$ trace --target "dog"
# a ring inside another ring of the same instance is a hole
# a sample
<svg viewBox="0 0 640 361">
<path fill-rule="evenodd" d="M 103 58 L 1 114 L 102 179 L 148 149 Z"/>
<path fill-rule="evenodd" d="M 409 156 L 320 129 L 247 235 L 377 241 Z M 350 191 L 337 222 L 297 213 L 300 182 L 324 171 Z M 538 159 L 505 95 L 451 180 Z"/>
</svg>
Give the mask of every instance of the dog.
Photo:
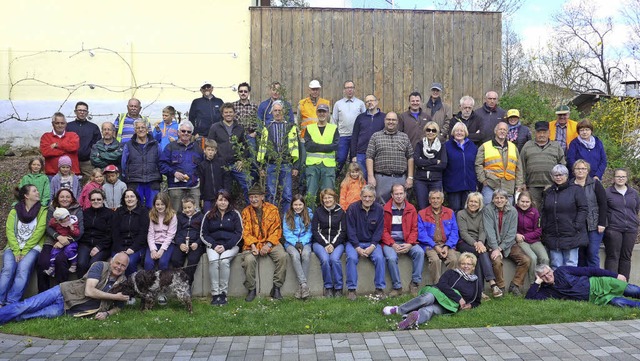
<svg viewBox="0 0 640 361">
<path fill-rule="evenodd" d="M 157 298 L 160 293 L 174 294 L 186 307 L 189 313 L 192 313 L 192 301 L 190 293 L 190 287 L 187 274 L 182 270 L 145 270 L 133 273 L 124 281 L 111 288 L 110 293 L 122 293 L 131 297 L 139 297 L 141 300 L 141 311 L 152 310 Z"/>
</svg>

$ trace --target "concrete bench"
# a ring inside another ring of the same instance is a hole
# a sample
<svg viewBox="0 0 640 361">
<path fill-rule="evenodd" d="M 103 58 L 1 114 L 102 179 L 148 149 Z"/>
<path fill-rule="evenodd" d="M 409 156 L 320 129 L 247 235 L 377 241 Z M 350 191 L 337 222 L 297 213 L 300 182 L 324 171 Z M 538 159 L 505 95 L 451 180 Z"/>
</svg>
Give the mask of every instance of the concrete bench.
<svg viewBox="0 0 640 361">
<path fill-rule="evenodd" d="M 274 265 L 269 257 L 260 257 L 258 261 L 257 274 L 257 290 L 259 295 L 268 296 L 271 289 Z M 210 295 L 210 285 L 208 269 L 208 257 L 204 254 L 195 272 L 192 291 L 195 297 L 205 297 Z M 373 293 L 375 289 L 373 281 L 374 275 L 373 263 L 368 260 L 361 259 L 358 265 L 358 288 L 357 292 L 359 295 Z M 229 284 L 229 296 L 245 296 L 247 291 L 243 285 L 244 279 L 244 272 L 241 265 L 241 258 L 237 255 L 231 263 L 231 272 Z M 319 261 L 316 256 L 312 253 L 308 280 L 312 295 L 318 296 L 323 294 L 323 284 Z M 289 261 L 287 269 L 286 281 L 281 290 L 284 296 L 292 296 L 298 288 L 298 284 L 293 267 Z M 400 256 L 399 264 L 404 290 L 408 292 L 408 287 L 411 280 L 411 259 L 407 256 Z M 637 245 L 633 252 L 632 261 L 631 283 L 636 283 L 640 278 L 640 253 L 640 249 Z M 514 263 L 507 259 L 504 263 L 505 282 L 507 287 L 514 274 Z M 26 297 L 33 295 L 37 292 L 37 280 L 33 273 L 25 295 Z M 423 272 L 423 281 L 421 285 L 431 284 L 432 280 L 425 265 Z M 386 278 L 387 292 L 391 290 L 391 282 L 387 272 Z M 601 265 L 604 261 L 604 248 L 600 249 Z M 345 270 L 346 255 L 343 255 L 343 270 Z M 2 265 L 2 251 L 0 251 L 0 268 Z M 346 283 L 346 270 L 343 278 Z M 526 288 L 533 280 L 525 284 Z M 485 287 L 488 291 L 488 283 Z M 76 278 L 72 274 L 72 279 Z"/>
</svg>

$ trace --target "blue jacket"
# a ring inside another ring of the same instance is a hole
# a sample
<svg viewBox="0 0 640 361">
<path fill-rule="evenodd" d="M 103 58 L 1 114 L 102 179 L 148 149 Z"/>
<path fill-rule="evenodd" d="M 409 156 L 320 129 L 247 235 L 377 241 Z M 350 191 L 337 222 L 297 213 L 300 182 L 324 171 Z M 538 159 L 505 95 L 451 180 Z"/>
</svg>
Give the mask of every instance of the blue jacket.
<svg viewBox="0 0 640 361">
<path fill-rule="evenodd" d="M 189 244 L 196 243 L 200 246 L 203 244 L 200 238 L 200 233 L 204 216 L 199 210 L 190 217 L 183 213 L 182 212 L 177 214 L 177 230 L 173 242 L 174 244 L 178 245 L 186 243 L 187 236 L 189 238 Z"/>
<path fill-rule="evenodd" d="M 73 132 L 78 135 L 80 142 L 80 146 L 78 152 L 78 161 L 89 161 L 92 149 L 92 146 L 102 139 L 100 128 L 95 124 L 87 120 L 82 121 L 76 120 L 69 122 L 65 131 Z"/>
<path fill-rule="evenodd" d="M 577 138 L 572 141 L 569 146 L 566 157 L 567 159 L 567 168 L 571 170 L 574 164 L 577 160 L 582 159 L 588 162 L 591 169 L 588 176 L 592 177 L 596 176 L 601 180 L 607 165 L 607 158 L 602 141 L 594 136 L 595 140 L 595 147 L 590 150 L 586 148 L 582 142 Z"/>
<path fill-rule="evenodd" d="M 463 143 L 464 149 L 453 139 L 445 142 L 445 146 L 447 157 L 447 164 L 443 174 L 443 187 L 445 192 L 476 191 L 477 179 L 475 171 L 475 160 L 478 148 L 474 143 L 467 138 Z"/>
<path fill-rule="evenodd" d="M 260 103 L 258 107 L 257 114 L 257 118 L 263 122 L 259 124 L 259 128 L 266 127 L 273 121 L 273 116 L 271 112 L 272 105 L 274 101 L 270 98 Z M 284 100 L 284 105 L 288 110 L 288 114 L 287 121 L 294 124 L 294 117 L 292 107 L 290 103 Z"/>
<path fill-rule="evenodd" d="M 418 212 L 418 242 L 422 249 L 426 251 L 427 247 L 430 249 L 436 246 L 434 239 L 434 234 L 436 229 L 436 225 L 431 206 L 428 207 Z M 453 210 L 446 207 L 442 207 L 441 219 L 445 242 L 444 245 L 449 247 L 451 249 L 455 249 L 459 239 L 459 233 L 456 219 Z"/>
<path fill-rule="evenodd" d="M 221 219 L 219 211 L 212 215 L 212 210 L 206 213 L 202 222 L 201 235 L 201 240 L 207 247 L 214 248 L 218 245 L 222 245 L 227 250 L 231 249 L 235 246 L 239 246 L 242 238 L 243 228 L 242 219 L 240 213 L 236 210 L 226 211 L 224 215 Z M 213 217 L 211 219 L 207 218 L 211 216 Z"/>
<path fill-rule="evenodd" d="M 198 185 L 198 174 L 197 170 L 198 166 L 204 157 L 201 149 L 196 142 L 192 142 L 187 145 L 179 141 L 169 143 L 160 156 L 159 166 L 160 172 L 167 177 L 168 184 L 168 188 L 191 188 Z M 185 182 L 177 182 L 173 174 L 177 171 L 187 175 L 190 178 Z"/>
<path fill-rule="evenodd" d="M 147 183 L 155 181 L 161 181 L 162 178 L 158 166 L 160 150 L 158 144 L 149 133 L 146 144 L 140 144 L 136 142 L 137 137 L 135 134 L 132 138 L 124 144 L 121 163 L 121 176 L 126 183 Z"/>
<path fill-rule="evenodd" d="M 545 283 L 538 285 L 534 282 L 530 287 L 525 297 L 526 299 L 539 300 L 543 300 L 548 298 L 584 301 L 589 301 L 590 291 L 590 277 L 611 277 L 616 278 L 617 274 L 606 270 L 595 267 L 586 267 L 560 266 L 554 272 L 554 284 L 550 285 Z"/>
<path fill-rule="evenodd" d="M 194 125 L 194 135 L 199 135 L 203 137 L 206 137 L 212 124 L 221 121 L 222 117 L 220 109 L 224 103 L 221 99 L 214 96 L 210 99 L 203 96 L 193 100 L 189 112 L 189 119 Z"/>
<path fill-rule="evenodd" d="M 297 214 L 294 215 L 294 221 L 295 229 L 292 230 L 288 225 L 286 219 L 286 214 L 283 218 L 282 224 L 283 234 L 286 243 L 285 247 L 289 245 L 295 246 L 298 241 L 304 245 L 310 244 L 312 235 L 311 222 L 313 218 L 313 214 L 311 209 L 307 208 L 309 215 L 309 225 L 306 227 L 304 227 L 303 221 L 301 216 Z"/>
<path fill-rule="evenodd" d="M 351 204 L 348 208 L 346 213 L 347 223 L 347 238 L 354 248 L 360 247 L 360 242 L 365 242 L 377 245 L 380 243 L 384 227 L 384 214 L 383 207 L 375 201 L 367 212 L 362 208 L 362 201 L 358 201 Z"/>
<path fill-rule="evenodd" d="M 159 130 L 154 126 L 152 133 L 153 137 L 160 145 L 161 151 L 165 149 L 167 145 L 171 142 L 169 138 L 172 137 L 176 142 L 178 139 L 179 125 L 177 121 L 173 120 L 171 124 L 167 126 L 163 121 L 158 126 Z"/>
<path fill-rule="evenodd" d="M 369 141 L 374 132 L 381 131 L 384 127 L 384 121 L 386 114 L 377 109 L 377 113 L 373 115 L 369 114 L 368 111 L 358 115 L 354 123 L 351 141 L 350 151 L 353 158 L 357 154 L 366 154 Z M 366 173 L 366 169 L 362 171 Z"/>
</svg>

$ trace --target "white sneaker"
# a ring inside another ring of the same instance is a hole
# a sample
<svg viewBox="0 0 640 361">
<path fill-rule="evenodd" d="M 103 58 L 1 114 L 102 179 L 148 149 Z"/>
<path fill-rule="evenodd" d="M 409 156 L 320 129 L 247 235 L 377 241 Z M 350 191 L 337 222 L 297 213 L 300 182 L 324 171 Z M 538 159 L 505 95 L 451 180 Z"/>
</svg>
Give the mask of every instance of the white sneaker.
<svg viewBox="0 0 640 361">
<path fill-rule="evenodd" d="M 389 316 L 388 315 L 396 314 L 397 312 L 397 306 L 385 306 L 382 311 L 383 315 Z"/>
<path fill-rule="evenodd" d="M 130 297 L 128 301 L 125 303 L 128 305 L 135 305 L 136 301 L 135 297 Z"/>
</svg>

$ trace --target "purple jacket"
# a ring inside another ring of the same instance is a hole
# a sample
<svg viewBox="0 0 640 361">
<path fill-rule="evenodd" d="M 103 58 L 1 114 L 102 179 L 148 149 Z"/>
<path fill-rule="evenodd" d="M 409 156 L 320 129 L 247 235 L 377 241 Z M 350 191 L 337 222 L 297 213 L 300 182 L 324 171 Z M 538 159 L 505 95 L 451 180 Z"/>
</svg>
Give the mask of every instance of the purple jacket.
<svg viewBox="0 0 640 361">
<path fill-rule="evenodd" d="M 531 207 L 525 211 L 522 210 L 518 207 L 516 207 L 518 214 L 518 218 L 517 233 L 523 235 L 526 243 L 532 244 L 541 241 L 542 230 L 540 226 L 540 216 L 539 211 L 535 207 Z"/>
</svg>

